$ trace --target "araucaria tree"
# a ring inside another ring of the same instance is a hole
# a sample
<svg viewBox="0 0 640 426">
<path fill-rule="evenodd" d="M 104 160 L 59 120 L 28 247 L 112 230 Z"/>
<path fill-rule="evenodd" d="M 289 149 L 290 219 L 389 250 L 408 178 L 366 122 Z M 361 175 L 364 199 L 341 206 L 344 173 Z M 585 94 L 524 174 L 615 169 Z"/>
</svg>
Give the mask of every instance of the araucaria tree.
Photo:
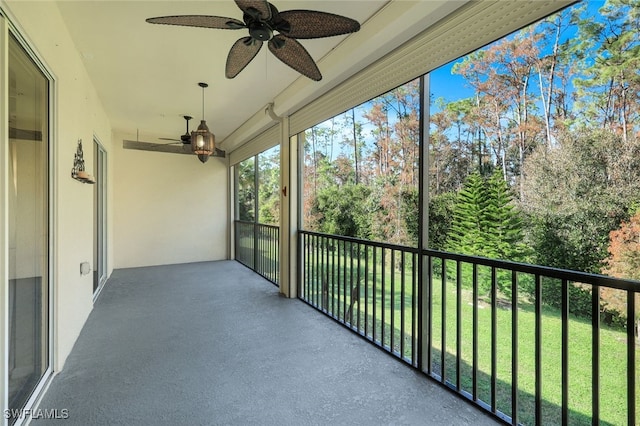
<svg viewBox="0 0 640 426">
<path fill-rule="evenodd" d="M 457 201 L 454 208 L 454 216 L 447 243 L 447 249 L 451 251 L 466 254 L 500 259 L 522 261 L 526 259 L 526 248 L 522 242 L 522 221 L 500 171 L 496 171 L 489 178 L 483 178 L 478 171 L 469 175 L 463 189 L 459 192 Z"/>
</svg>

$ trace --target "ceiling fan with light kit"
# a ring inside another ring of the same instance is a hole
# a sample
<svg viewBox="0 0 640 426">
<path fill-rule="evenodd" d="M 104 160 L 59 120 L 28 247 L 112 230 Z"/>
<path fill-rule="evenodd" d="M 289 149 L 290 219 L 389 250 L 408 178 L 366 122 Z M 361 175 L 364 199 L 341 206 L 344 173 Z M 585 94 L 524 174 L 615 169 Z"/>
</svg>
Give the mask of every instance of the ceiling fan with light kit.
<svg viewBox="0 0 640 426">
<path fill-rule="evenodd" d="M 356 32 L 360 29 L 360 23 L 350 18 L 330 13 L 311 10 L 291 10 L 279 12 L 275 6 L 265 0 L 234 0 L 243 13 L 243 20 L 225 17 L 202 15 L 186 15 L 157 17 L 145 19 L 147 23 L 218 29 L 227 29 L 231 30 L 248 29 L 250 35 L 238 39 L 231 48 L 227 57 L 225 73 L 227 78 L 234 78 L 248 65 L 261 49 L 263 42 L 267 42 L 269 50 L 281 61 L 298 72 L 315 81 L 321 80 L 322 76 L 314 60 L 303 46 L 295 39 L 308 39 L 329 37 Z"/>
<path fill-rule="evenodd" d="M 215 136 L 209 130 L 204 119 L 204 89 L 209 86 L 205 83 L 197 83 L 203 90 L 202 100 L 203 98 L 202 114 L 203 118 L 196 131 L 189 132 L 189 122 L 193 117 L 186 115 L 183 116 L 186 122 L 186 132 L 179 139 L 167 138 L 159 138 L 159 140 L 167 140 L 172 142 L 164 143 L 154 143 L 141 141 L 123 140 L 123 148 L 149 151 L 173 153 L 180 154 L 197 155 L 202 164 L 206 162 L 210 156 L 224 158 L 227 153 L 215 146 Z"/>
</svg>

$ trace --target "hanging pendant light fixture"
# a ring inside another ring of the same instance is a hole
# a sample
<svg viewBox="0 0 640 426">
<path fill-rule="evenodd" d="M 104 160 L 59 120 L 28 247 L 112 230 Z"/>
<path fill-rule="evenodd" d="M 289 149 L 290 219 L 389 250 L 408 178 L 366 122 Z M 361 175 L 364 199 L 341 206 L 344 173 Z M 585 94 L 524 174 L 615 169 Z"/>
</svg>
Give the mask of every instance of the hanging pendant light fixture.
<svg viewBox="0 0 640 426">
<path fill-rule="evenodd" d="M 204 119 L 204 89 L 209 85 L 201 82 L 197 84 L 202 88 L 202 119 L 200 124 L 196 130 L 191 132 L 191 148 L 193 153 L 197 155 L 199 160 L 203 163 L 207 161 L 209 157 L 215 150 L 215 137 L 213 133 L 211 133 Z"/>
</svg>

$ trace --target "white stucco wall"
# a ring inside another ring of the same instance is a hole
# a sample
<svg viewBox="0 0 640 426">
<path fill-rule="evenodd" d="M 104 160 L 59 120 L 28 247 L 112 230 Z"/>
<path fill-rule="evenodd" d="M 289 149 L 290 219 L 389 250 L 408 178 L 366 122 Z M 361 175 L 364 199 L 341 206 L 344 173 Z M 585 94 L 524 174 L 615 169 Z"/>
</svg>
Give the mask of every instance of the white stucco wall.
<svg viewBox="0 0 640 426">
<path fill-rule="evenodd" d="M 116 268 L 195 262 L 226 259 L 227 253 L 227 206 L 228 176 L 226 160 L 212 157 L 204 165 L 193 155 L 186 155 L 123 149 L 122 139 L 136 140 L 136 135 L 115 134 L 113 139 L 114 157 L 114 202 L 116 206 L 114 217 L 114 263 Z M 145 141 L 162 143 L 163 142 L 146 136 Z"/>
<path fill-rule="evenodd" d="M 81 276 L 79 270 L 81 262 L 93 262 L 93 187 L 71 179 L 70 173 L 78 139 L 83 139 L 84 157 L 88 172 L 93 174 L 94 136 L 98 138 L 107 151 L 107 210 L 107 271 L 109 276 L 114 268 L 120 268 L 226 259 L 227 255 L 228 192 L 228 172 L 226 159 L 212 158 L 204 165 L 194 156 L 176 155 L 122 149 L 122 138 L 134 139 L 133 134 L 115 134 L 87 73 L 82 60 L 67 30 L 55 3 L 47 1 L 0 0 L 0 6 L 22 36 L 53 75 L 55 91 L 52 121 L 54 132 L 52 151 L 54 168 L 53 185 L 53 247 L 52 252 L 54 299 L 54 369 L 61 369 L 93 306 L 92 274 Z"/>
<path fill-rule="evenodd" d="M 79 266 L 81 262 L 93 262 L 93 187 L 71 179 L 70 173 L 78 139 L 83 140 L 85 162 L 90 173 L 93 166 L 93 136 L 97 136 L 110 155 L 111 149 L 111 126 L 73 42 L 68 33 L 55 3 L 8 0 L 0 3 L 2 8 L 17 28 L 20 34 L 28 43 L 55 78 L 54 87 L 55 91 L 52 115 L 53 137 L 52 143 L 53 169 L 53 249 L 50 254 L 53 266 L 54 306 L 54 368 L 61 369 L 93 305 L 93 289 L 92 274 L 80 276 Z M 113 260 L 113 246 L 109 243 L 108 258 Z M 113 208 L 112 195 L 108 194 L 109 206 Z M 111 260 L 108 265 L 108 274 L 113 269 Z M 112 180 L 113 174 L 108 170 L 108 179 Z M 110 210 L 108 218 L 113 216 Z M 108 235 L 108 241 L 114 240 Z"/>
</svg>

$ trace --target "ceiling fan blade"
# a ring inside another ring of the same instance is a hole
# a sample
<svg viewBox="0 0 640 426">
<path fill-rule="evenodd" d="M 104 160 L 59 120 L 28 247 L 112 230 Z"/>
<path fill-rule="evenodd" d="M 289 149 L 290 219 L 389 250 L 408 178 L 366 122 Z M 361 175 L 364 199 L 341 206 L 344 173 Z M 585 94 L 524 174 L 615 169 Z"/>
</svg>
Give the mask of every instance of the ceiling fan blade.
<svg viewBox="0 0 640 426">
<path fill-rule="evenodd" d="M 245 13 L 257 19 L 259 18 L 264 21 L 271 19 L 271 8 L 269 4 L 266 0 L 235 0 L 235 2 L 240 9 Z M 253 11 L 257 11 L 260 15 L 259 17 L 254 14 Z"/>
<path fill-rule="evenodd" d="M 184 15 L 180 16 L 170 16 L 150 18 L 146 19 L 146 22 L 154 24 L 160 24 L 186 26 L 207 28 L 220 29 L 240 29 L 246 27 L 243 21 L 232 18 L 216 16 L 196 15 Z"/>
<path fill-rule="evenodd" d="M 268 44 L 269 50 L 279 59 L 284 63 L 305 76 L 315 81 L 321 80 L 322 76 L 316 64 L 305 48 L 298 42 L 294 39 L 286 37 L 282 34 L 278 34 L 271 39 Z"/>
<path fill-rule="evenodd" d="M 192 155 L 192 153 L 189 145 L 163 144 L 159 144 L 147 142 L 139 141 L 123 140 L 123 148 L 128 149 L 140 150 L 158 152 L 162 152 L 178 154 L 187 154 Z"/>
<path fill-rule="evenodd" d="M 229 52 L 226 63 L 225 74 L 227 78 L 233 78 L 241 72 L 257 54 L 260 50 L 262 46 L 262 41 L 256 40 L 249 36 L 248 37 L 244 37 L 237 40 L 232 47 Z"/>
<path fill-rule="evenodd" d="M 182 141 L 172 138 L 157 138 L 160 140 L 173 141 L 177 142 L 181 142 Z"/>
<path fill-rule="evenodd" d="M 307 39 L 327 37 L 351 33 L 360 30 L 360 24 L 356 21 L 350 18 L 339 15 L 324 12 L 307 10 L 287 10 L 279 13 L 279 17 L 289 24 L 289 28 L 282 26 L 276 29 L 288 37 L 300 39 Z"/>
</svg>

